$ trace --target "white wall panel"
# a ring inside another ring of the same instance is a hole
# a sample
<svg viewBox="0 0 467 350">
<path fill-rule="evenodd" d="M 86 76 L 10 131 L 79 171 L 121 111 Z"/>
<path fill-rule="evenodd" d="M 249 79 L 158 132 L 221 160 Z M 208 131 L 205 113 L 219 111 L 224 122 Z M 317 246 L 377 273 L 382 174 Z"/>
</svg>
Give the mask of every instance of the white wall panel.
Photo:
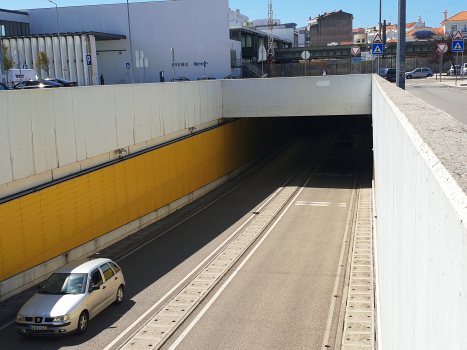
<svg viewBox="0 0 467 350">
<path fill-rule="evenodd" d="M 160 96 L 164 87 L 164 84 L 149 84 L 150 93 L 150 109 L 151 131 L 151 135 L 152 139 L 154 139 L 163 136 L 162 120 L 161 113 L 161 106 L 163 103 L 160 98 Z"/>
<path fill-rule="evenodd" d="M 83 92 L 86 88 L 73 88 L 70 90 L 66 89 L 73 95 L 73 110 L 74 122 L 76 146 L 77 152 L 77 160 L 80 161 L 84 160 L 88 158 L 87 154 L 86 141 L 86 134 L 84 114 L 85 113 L 84 108 L 86 101 L 83 101 Z"/>
<path fill-rule="evenodd" d="M 87 158 L 93 157 L 117 149 L 117 133 L 115 121 L 115 108 L 113 86 L 98 86 L 96 87 L 86 87 L 80 88 L 82 92 L 82 100 L 83 104 L 82 113 L 86 138 L 86 142 Z"/>
<path fill-rule="evenodd" d="M 32 141 L 32 135 L 30 115 L 30 109 L 29 100 L 24 96 L 32 91 L 11 91 L 7 93 L 9 110 L 8 111 L 8 124 L 10 144 L 11 164 L 13 171 L 14 180 L 24 178 L 34 174 L 34 165 Z"/>
<path fill-rule="evenodd" d="M 151 131 L 150 107 L 149 92 L 149 85 L 145 84 L 133 84 L 134 102 L 135 128 L 135 142 L 138 143 L 146 141 L 152 138 Z"/>
<path fill-rule="evenodd" d="M 66 89 L 53 89 L 54 114 L 56 133 L 56 143 L 58 158 L 58 163 L 60 167 L 73 163 L 78 161 L 77 156 L 77 152 L 76 135 L 74 117 L 74 106 L 73 95 Z"/>
<path fill-rule="evenodd" d="M 39 46 L 38 39 L 36 38 L 31 38 L 32 59 L 32 65 L 31 69 L 34 69 L 39 76 L 40 76 L 41 73 L 40 70 L 35 67 L 35 63 L 37 59 L 37 57 L 39 50 Z"/>
<path fill-rule="evenodd" d="M 116 114 L 115 114 L 117 133 L 117 144 L 118 148 L 123 148 L 135 144 L 135 138 L 134 134 L 135 126 L 135 116 L 133 94 L 133 87 L 130 85 L 113 85 L 115 100 L 115 108 Z"/>
<path fill-rule="evenodd" d="M 73 81 L 78 82 L 77 78 L 76 65 L 76 57 L 75 52 L 74 41 L 72 36 L 67 36 L 66 39 L 66 44 L 68 59 L 68 76 L 70 81 Z"/>
<path fill-rule="evenodd" d="M 53 89 L 38 89 L 37 93 L 30 94 L 27 90 L 29 100 L 31 125 L 32 125 L 32 132 L 34 159 L 35 173 L 41 173 L 54 168 L 58 167 L 57 151 L 56 149 L 54 112 L 53 93 Z"/>
<path fill-rule="evenodd" d="M 0 184 L 4 184 L 13 180 L 12 166 L 10 156 L 11 156 L 10 141 L 9 133 L 10 131 L 8 121 L 8 111 L 9 107 L 8 100 L 8 94 L 16 93 L 13 91 L 3 91 L 0 95 L 0 104 L 2 112 L 0 114 L 0 165 Z"/>
<path fill-rule="evenodd" d="M 29 38 L 24 38 L 24 48 L 25 52 L 24 61 L 27 66 L 28 69 L 34 69 L 32 55 L 31 39 Z"/>
<path fill-rule="evenodd" d="M 60 48 L 59 43 L 59 38 L 57 37 L 51 37 L 53 54 L 54 68 L 55 77 L 61 79 L 63 78 L 62 71 L 62 65 Z"/>
<path fill-rule="evenodd" d="M 53 42 L 51 37 L 45 37 L 45 50 L 50 61 L 49 68 L 49 72 L 47 76 L 45 77 L 55 78 L 57 77 L 56 72 L 56 68 L 55 68 L 57 60 L 56 62 L 54 55 Z"/>
</svg>

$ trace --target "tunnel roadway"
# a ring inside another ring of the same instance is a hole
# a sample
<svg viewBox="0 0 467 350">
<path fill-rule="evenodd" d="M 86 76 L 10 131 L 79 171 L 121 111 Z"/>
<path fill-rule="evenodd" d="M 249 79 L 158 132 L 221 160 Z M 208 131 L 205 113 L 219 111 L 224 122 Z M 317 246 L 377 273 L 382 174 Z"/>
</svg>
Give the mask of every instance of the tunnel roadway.
<svg viewBox="0 0 467 350">
<path fill-rule="evenodd" d="M 0 330 L 1 349 L 107 349 L 130 348 L 133 337 L 211 261 L 244 229 L 249 226 L 282 189 L 295 187 L 285 204 L 230 269 L 219 280 L 162 346 L 162 349 L 314 349 L 332 348 L 339 339 L 340 310 L 351 228 L 354 199 L 361 175 L 371 178 L 371 158 L 366 151 L 371 150 L 369 128 L 361 126 L 352 128 L 355 143 L 353 148 L 337 148 L 338 128 L 330 128 L 324 137 L 317 135 L 297 138 L 270 161 L 254 173 L 245 173 L 200 200 L 202 204 L 186 206 L 181 217 L 166 217 L 167 227 L 153 225 L 143 229 L 149 235 L 142 242 L 136 240 L 123 251 L 114 246 L 100 254 L 111 257 L 114 253 L 124 273 L 127 284 L 125 299 L 121 305 L 108 308 L 91 321 L 89 330 L 84 335 L 55 338 L 29 338 L 16 336 L 14 324 Z"/>
</svg>

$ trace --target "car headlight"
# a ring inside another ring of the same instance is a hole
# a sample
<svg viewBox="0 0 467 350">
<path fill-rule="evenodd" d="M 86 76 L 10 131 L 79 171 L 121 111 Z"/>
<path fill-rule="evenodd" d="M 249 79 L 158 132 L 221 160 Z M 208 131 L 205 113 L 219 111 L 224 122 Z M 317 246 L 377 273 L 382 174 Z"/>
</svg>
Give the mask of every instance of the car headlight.
<svg viewBox="0 0 467 350">
<path fill-rule="evenodd" d="M 55 317 L 53 321 L 56 322 L 62 322 L 66 321 L 71 320 L 71 315 L 63 315 L 65 316 L 61 316 Z"/>
<path fill-rule="evenodd" d="M 18 313 L 16 319 L 16 321 L 23 322 L 25 322 L 25 316 L 21 314 Z"/>
</svg>

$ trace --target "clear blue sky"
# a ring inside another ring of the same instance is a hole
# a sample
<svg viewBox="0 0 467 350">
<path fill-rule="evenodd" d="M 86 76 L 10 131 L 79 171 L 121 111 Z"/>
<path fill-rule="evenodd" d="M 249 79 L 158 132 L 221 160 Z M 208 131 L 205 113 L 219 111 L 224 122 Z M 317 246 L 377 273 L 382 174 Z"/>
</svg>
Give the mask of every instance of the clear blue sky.
<svg viewBox="0 0 467 350">
<path fill-rule="evenodd" d="M 300 26 L 304 26 L 309 17 L 314 17 L 325 12 L 340 10 L 354 14 L 354 28 L 377 25 L 379 18 L 379 2 L 375 0 L 362 0 L 358 1 L 340 0 L 323 1 L 297 0 L 293 1 L 287 0 L 273 0 L 274 16 L 283 23 L 292 22 L 296 23 Z M 443 10 L 448 9 L 448 18 L 467 9 L 467 3 L 463 1 L 446 2 L 431 0 L 407 0 L 407 22 L 415 22 L 420 14 L 428 26 L 439 27 L 439 23 L 443 20 Z M 239 9 L 242 14 L 249 16 L 250 20 L 267 18 L 268 9 L 268 0 L 229 0 L 229 7 L 234 10 Z M 54 6 L 46 0 L 16 0 L 10 1 L 2 0 L 0 4 L 1 8 L 13 10 Z M 386 19 L 388 22 L 397 23 L 398 0 L 382 0 L 382 20 Z M 121 0 L 53 0 L 60 6 L 70 6 L 121 3 L 127 3 Z"/>
</svg>

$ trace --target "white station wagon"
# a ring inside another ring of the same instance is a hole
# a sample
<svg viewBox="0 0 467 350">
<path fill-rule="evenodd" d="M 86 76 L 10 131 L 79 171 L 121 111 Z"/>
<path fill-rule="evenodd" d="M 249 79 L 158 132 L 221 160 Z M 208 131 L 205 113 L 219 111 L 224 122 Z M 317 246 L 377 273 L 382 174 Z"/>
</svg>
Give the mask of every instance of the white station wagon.
<svg viewBox="0 0 467 350">
<path fill-rule="evenodd" d="M 125 282 L 121 268 L 111 259 L 95 259 L 77 260 L 62 267 L 53 273 L 43 284 L 38 286 L 38 291 L 20 310 L 16 319 L 17 334 L 28 335 L 42 335 L 65 334 L 75 332 L 81 334 L 85 332 L 91 319 L 112 303 L 119 304 L 123 301 Z"/>
</svg>

